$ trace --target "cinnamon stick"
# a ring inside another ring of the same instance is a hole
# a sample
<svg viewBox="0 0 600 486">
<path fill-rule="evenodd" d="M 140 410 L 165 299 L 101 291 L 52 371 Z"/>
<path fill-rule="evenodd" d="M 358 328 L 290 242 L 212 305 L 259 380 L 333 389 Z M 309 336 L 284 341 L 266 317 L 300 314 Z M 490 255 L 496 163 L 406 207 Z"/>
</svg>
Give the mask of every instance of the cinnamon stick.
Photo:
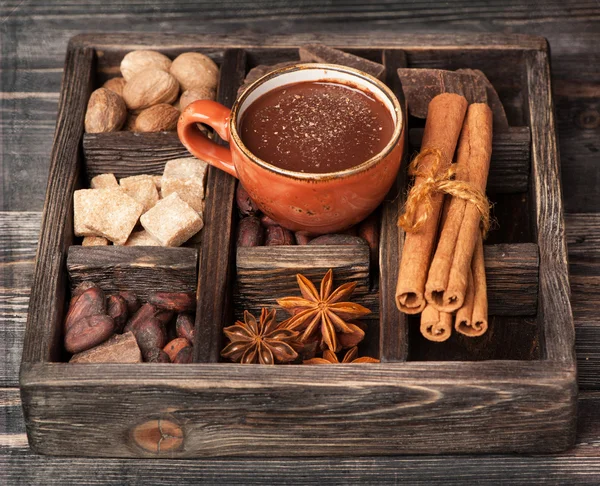
<svg viewBox="0 0 600 486">
<path fill-rule="evenodd" d="M 492 112 L 486 104 L 477 103 L 469 106 L 462 131 L 458 149 L 458 158 L 466 157 L 462 152 L 467 152 L 469 181 L 474 188 L 485 194 L 491 156 L 492 132 Z M 446 290 L 439 295 L 440 306 L 434 302 L 438 309 L 447 312 L 453 312 L 460 308 L 464 303 L 468 281 L 469 272 L 476 244 L 481 232 L 480 226 L 481 214 L 475 205 L 467 201 L 463 218 L 456 244 L 453 259 Z"/>
<path fill-rule="evenodd" d="M 472 271 L 469 271 L 468 280 L 467 291 L 463 305 L 456 313 L 455 328 L 457 331 L 462 333 L 463 329 L 471 330 L 474 300 L 474 288 Z"/>
<path fill-rule="evenodd" d="M 430 341 L 439 342 L 445 341 L 450 337 L 452 330 L 452 322 L 453 318 L 452 314 L 438 311 L 434 306 L 427 305 L 424 309 L 421 315 L 420 330 L 423 336 Z"/>
<path fill-rule="evenodd" d="M 426 280 L 436 237 L 440 213 L 443 202 L 443 194 L 437 194 L 431 196 L 432 210 L 429 217 L 418 231 L 406 233 L 399 271 L 396 293 L 396 301 L 398 309 L 404 313 L 415 314 L 423 311 L 426 304 L 424 295 Z M 460 133 L 467 108 L 467 102 L 464 97 L 456 94 L 444 93 L 433 98 L 428 107 L 428 114 L 423 137 L 422 150 L 440 150 L 442 160 L 437 172 L 446 171 L 451 163 Z M 434 154 L 424 156 L 421 165 L 423 170 L 431 169 L 436 160 Z M 424 212 L 425 208 L 418 208 L 415 217 L 417 221 Z M 416 177 L 415 186 L 424 183 L 424 177 Z"/>
<path fill-rule="evenodd" d="M 446 197 L 445 205 L 446 215 L 442 222 L 439 240 L 428 274 L 425 290 L 425 300 L 439 309 L 443 304 L 443 298 L 444 292 L 447 287 L 457 240 L 467 204 L 464 199 L 456 197 Z M 459 149 L 457 156 L 455 181 L 468 181 L 469 157 L 469 151 Z"/>
<path fill-rule="evenodd" d="M 487 289 L 482 237 L 480 235 L 477 241 L 472 263 L 473 287 L 473 304 L 470 322 L 461 323 L 457 318 L 456 325 L 456 330 L 462 334 L 472 337 L 482 336 L 488 330 L 488 308 Z"/>
</svg>

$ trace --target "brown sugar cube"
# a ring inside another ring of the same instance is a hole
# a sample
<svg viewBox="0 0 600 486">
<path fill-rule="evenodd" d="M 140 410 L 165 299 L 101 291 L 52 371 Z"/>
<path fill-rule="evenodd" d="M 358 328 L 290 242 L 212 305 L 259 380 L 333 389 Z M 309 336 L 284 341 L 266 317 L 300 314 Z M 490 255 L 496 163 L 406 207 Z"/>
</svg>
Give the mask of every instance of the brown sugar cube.
<svg viewBox="0 0 600 486">
<path fill-rule="evenodd" d="M 183 158 L 168 160 L 163 173 L 163 177 L 168 177 L 182 179 L 200 179 L 203 183 L 208 165 L 209 164 L 194 157 L 187 157 Z"/>
<path fill-rule="evenodd" d="M 159 197 L 154 180 L 150 177 L 142 179 L 135 176 L 133 178 L 129 177 L 120 179 L 120 187 L 130 196 L 143 205 L 144 211 L 145 212 L 152 208 L 159 199 Z"/>
<path fill-rule="evenodd" d="M 175 193 L 161 200 L 151 209 L 143 215 L 140 220 L 142 225 L 147 232 L 156 239 L 164 246 L 179 246 L 199 231 L 203 226 L 203 222 L 196 211 L 185 202 Z"/>
<path fill-rule="evenodd" d="M 74 196 L 74 227 L 76 236 L 102 236 L 116 244 L 124 245 L 143 211 L 143 206 L 127 194 L 120 188 L 111 188 L 109 189 L 86 189 L 75 191 Z"/>
<path fill-rule="evenodd" d="M 124 246 L 161 246 L 161 243 L 154 238 L 145 230 L 141 230 L 132 232 Z"/>
<path fill-rule="evenodd" d="M 162 177 L 161 175 L 153 175 L 152 178 L 158 191 L 160 191 L 161 187 Z"/>
<path fill-rule="evenodd" d="M 90 185 L 92 189 L 97 189 L 115 187 L 119 187 L 116 177 L 111 173 L 101 174 L 96 176 L 91 180 Z"/>
<path fill-rule="evenodd" d="M 148 174 L 138 174 L 140 175 L 131 176 L 120 179 L 122 180 L 127 179 L 130 181 L 148 180 L 152 180 L 155 176 Z"/>
<path fill-rule="evenodd" d="M 79 190 L 74 192 L 74 232 L 76 236 L 96 236 L 95 232 L 88 225 L 93 217 L 95 210 L 96 197 L 94 196 L 96 189 L 86 189 L 84 190 Z"/>
<path fill-rule="evenodd" d="M 132 332 L 125 332 L 127 333 L 115 335 L 102 344 L 90 349 L 76 354 L 70 359 L 69 363 L 138 363 L 142 362 L 141 352 L 138 345 L 135 337 Z"/>
<path fill-rule="evenodd" d="M 82 242 L 82 246 L 105 246 L 109 244 L 109 242 L 106 238 L 102 237 L 94 236 L 85 236 Z"/>
<path fill-rule="evenodd" d="M 204 188 L 203 183 L 193 179 L 185 180 L 181 179 L 169 178 L 163 176 L 161 192 L 163 198 L 164 198 L 174 193 L 178 194 L 180 198 L 198 212 L 202 211 L 202 205 L 204 194 Z"/>
<path fill-rule="evenodd" d="M 171 160 L 166 163 L 161 183 L 161 193 L 163 198 L 168 196 L 173 193 L 177 193 L 180 197 L 194 209 L 199 212 L 202 210 L 202 203 L 204 196 L 204 182 L 208 165 L 204 162 L 192 157 Z"/>
</svg>

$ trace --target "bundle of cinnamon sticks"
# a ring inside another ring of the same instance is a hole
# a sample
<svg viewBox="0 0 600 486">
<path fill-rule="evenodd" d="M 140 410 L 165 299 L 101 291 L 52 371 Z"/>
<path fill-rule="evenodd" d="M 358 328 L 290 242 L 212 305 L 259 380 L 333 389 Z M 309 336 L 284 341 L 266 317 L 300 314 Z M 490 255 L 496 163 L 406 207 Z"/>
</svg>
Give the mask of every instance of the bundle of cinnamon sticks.
<svg viewBox="0 0 600 486">
<path fill-rule="evenodd" d="M 443 93 L 433 98 L 429 104 L 421 151 L 411 165 L 411 172 L 417 177 L 407 199 L 405 211 L 398 221 L 406 232 L 395 299 L 399 310 L 408 314 L 421 313 L 421 332 L 427 339 L 440 342 L 449 339 L 453 329 L 466 336 L 480 336 L 487 331 L 487 293 L 483 252 L 483 238 L 489 227 L 489 205 L 485 193 L 491 155 L 492 135 L 492 112 L 486 103 L 469 103 L 459 94 Z"/>
</svg>

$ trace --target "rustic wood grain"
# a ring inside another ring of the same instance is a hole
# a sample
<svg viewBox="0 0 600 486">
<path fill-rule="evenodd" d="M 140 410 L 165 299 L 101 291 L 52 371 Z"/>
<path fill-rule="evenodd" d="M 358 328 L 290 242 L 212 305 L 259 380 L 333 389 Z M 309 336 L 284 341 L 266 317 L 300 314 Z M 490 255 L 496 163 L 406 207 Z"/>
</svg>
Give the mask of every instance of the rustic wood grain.
<svg viewBox="0 0 600 486">
<path fill-rule="evenodd" d="M 79 176 L 79 143 L 83 130 L 83 121 L 88 98 L 92 88 L 94 51 L 90 48 L 81 48 L 73 47 L 67 51 L 59 108 L 58 118 L 52 152 L 46 200 L 40 235 L 40 247 L 37 257 L 33 288 L 31 294 L 23 354 L 23 361 L 34 362 L 52 359 L 59 352 L 60 326 L 65 303 L 66 275 L 63 268 L 67 247 L 73 239 L 72 206 L 72 198 Z"/>
<path fill-rule="evenodd" d="M 574 347 L 574 331 L 573 316 L 569 299 L 570 291 L 568 279 L 567 249 L 566 244 L 560 180 L 560 161 L 557 147 L 548 57 L 546 52 L 538 51 L 527 54 L 527 80 L 528 86 L 527 109 L 532 135 L 532 181 L 531 188 L 533 195 L 536 234 L 540 252 L 538 321 L 540 325 L 540 347 L 543 358 L 571 363 L 575 362 Z"/>
<path fill-rule="evenodd" d="M 424 338 L 420 332 L 418 318 L 409 327 L 410 331 L 409 360 L 414 361 L 474 361 L 497 360 L 540 360 L 539 337 L 539 329 L 535 318 L 521 318 L 506 316 L 490 315 L 488 331 L 482 336 L 473 338 L 454 332 L 448 340 L 442 346 Z"/>
<path fill-rule="evenodd" d="M 360 451 L 366 455 L 437 452 L 448 453 L 519 451 L 555 452 L 565 450 L 575 442 L 576 372 L 550 362 L 487 361 L 483 362 L 442 362 L 332 366 L 295 366 L 291 375 L 289 366 L 256 366 L 212 363 L 181 366 L 174 375 L 172 366 L 156 364 L 128 365 L 24 364 L 22 368 L 22 398 L 26 415 L 30 444 L 36 452 L 63 455 L 90 455 L 106 457 L 157 457 L 132 441 L 130 430 L 151 419 L 166 419 L 183 429 L 184 442 L 182 449 L 165 451 L 162 457 L 235 456 L 275 457 L 283 453 L 294 456 L 350 455 Z M 429 427 L 439 425 L 434 435 L 420 433 L 424 423 Z M 96 413 L 97 395 L 102 392 L 102 414 Z M 494 441 L 488 441 L 490 430 L 494 430 Z M 351 428 L 347 426 L 352 416 L 356 419 Z M 414 376 L 420 376 L 419 384 L 415 387 Z"/>
<path fill-rule="evenodd" d="M 600 292 L 600 240 L 599 236 L 600 222 L 600 212 L 591 214 L 567 214 L 565 219 L 569 257 L 569 274 L 571 290 L 571 303 L 575 321 L 576 343 L 576 351 L 578 367 L 578 380 L 581 388 L 600 388 L 600 316 L 598 312 L 598 303 Z"/>
<path fill-rule="evenodd" d="M 397 179 L 387 195 L 381 207 L 379 263 L 379 292 L 380 328 L 379 341 L 380 360 L 384 362 L 405 361 L 408 355 L 408 332 L 406 315 L 400 312 L 395 304 L 395 294 L 397 279 L 397 271 L 404 242 L 404 233 L 397 225 L 397 221 L 405 200 L 407 180 L 408 136 L 404 130 L 402 141 L 404 145 L 404 159 L 400 168 Z M 407 52 L 397 49 L 384 49 L 382 59 L 387 71 L 387 77 L 386 82 L 398 98 L 402 108 L 403 119 L 408 127 L 408 114 L 406 102 L 399 78 L 395 74 L 397 69 L 407 67 Z"/>
<path fill-rule="evenodd" d="M 530 131 L 528 127 L 512 127 L 506 132 L 495 132 L 492 144 L 492 156 L 487 188 L 488 193 L 506 193 L 527 192 L 529 183 L 530 163 Z M 409 131 L 409 142 L 416 150 L 420 149 L 423 132 L 422 128 L 414 128 Z"/>
<path fill-rule="evenodd" d="M 198 250 L 190 248 L 168 248 L 154 247 L 150 250 L 144 247 L 130 247 L 110 246 L 86 247 L 74 245 L 69 248 L 66 265 L 68 271 L 71 291 L 81 282 L 91 280 L 106 292 L 133 291 L 141 300 L 146 301 L 150 293 L 159 291 L 170 292 L 195 292 L 197 283 Z"/>
<path fill-rule="evenodd" d="M 212 458 L 201 460 L 146 459 L 142 461 L 119 459 L 73 459 L 36 455 L 30 451 L 25 432 L 18 388 L 0 389 L 0 417 L 4 417 L 6 426 L 0 433 L 0 453 L 9 467 L 2 477 L 10 484 L 42 484 L 54 485 L 75 484 L 118 484 L 141 483 L 168 485 L 202 481 L 209 483 L 220 482 L 224 484 L 262 484 L 276 482 L 283 484 L 312 484 L 316 482 L 332 484 L 394 484 L 399 480 L 412 484 L 476 484 L 521 483 L 545 485 L 550 483 L 581 484 L 593 485 L 600 471 L 596 450 L 600 445 L 600 418 L 597 411 L 600 406 L 600 394 L 596 392 L 581 392 L 578 403 L 578 435 L 575 447 L 567 454 L 535 456 L 516 455 L 474 456 L 407 456 L 365 457 L 359 450 L 356 457 L 317 458 L 264 458 L 259 461 L 255 458 Z"/>
<path fill-rule="evenodd" d="M 198 294 L 202 296 L 198 301 L 196 316 L 196 340 L 194 344 L 194 362 L 218 362 L 222 339 L 222 327 L 231 323 L 232 318 L 231 305 L 231 274 L 234 268 L 233 257 L 233 226 L 234 218 L 233 211 L 236 180 L 231 176 L 211 166 L 207 175 L 204 217 L 206 229 L 203 233 L 199 265 Z M 225 106 L 231 107 L 237 95 L 237 91 L 243 80 L 246 70 L 246 55 L 243 49 L 227 49 L 221 66 L 217 100 Z"/>
<path fill-rule="evenodd" d="M 125 132 L 111 132 L 113 133 L 83 134 L 83 145 L 87 182 L 97 175 L 104 173 L 113 173 L 117 179 L 143 173 L 150 174 L 162 174 L 166 161 L 173 159 L 191 156 L 180 142 L 176 132 L 141 133 Z"/>
</svg>

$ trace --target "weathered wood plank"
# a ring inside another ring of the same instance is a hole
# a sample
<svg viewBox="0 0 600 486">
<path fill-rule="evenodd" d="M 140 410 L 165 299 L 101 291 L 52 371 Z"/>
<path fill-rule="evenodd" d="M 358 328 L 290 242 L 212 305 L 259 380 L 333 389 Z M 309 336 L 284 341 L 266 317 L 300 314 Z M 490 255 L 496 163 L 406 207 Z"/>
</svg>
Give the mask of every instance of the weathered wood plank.
<svg viewBox="0 0 600 486">
<path fill-rule="evenodd" d="M 40 214 L 37 212 L 4 212 L 0 218 L 0 264 L 30 261 L 35 259 L 40 228 Z"/>
<path fill-rule="evenodd" d="M 399 481 L 410 484 L 477 484 L 522 483 L 544 485 L 551 483 L 580 484 L 595 484 L 600 473 L 600 462 L 597 451 L 600 446 L 600 417 L 597 412 L 600 405 L 600 394 L 596 392 L 584 392 L 580 394 L 578 405 L 579 418 L 577 444 L 568 453 L 557 455 L 531 456 L 516 455 L 506 456 L 410 456 L 364 457 L 358 449 L 356 457 L 326 458 L 262 458 L 258 464 L 256 459 L 230 458 L 215 458 L 198 461 L 147 459 L 140 461 L 121 459 L 90 459 L 80 458 L 67 461 L 63 458 L 37 455 L 29 449 L 22 416 L 19 392 L 16 388 L 0 389 L 0 417 L 4 417 L 5 426 L 0 435 L 0 461 L 8 465 L 3 477 L 10 484 L 46 484 L 50 485 L 79 484 L 128 484 L 134 482 L 162 485 L 178 485 L 184 482 L 199 482 L 233 484 L 261 484 L 277 482 L 283 484 L 313 484 L 317 483 L 338 484 L 394 484 Z"/>
<path fill-rule="evenodd" d="M 527 192 L 529 183 L 530 161 L 530 148 L 531 142 L 530 131 L 528 127 L 512 127 L 506 132 L 498 132 L 494 134 L 492 145 L 492 157 L 487 188 L 488 193 L 506 193 Z M 420 127 L 409 130 L 409 139 L 411 146 L 418 150 L 420 149 L 423 131 Z"/>
<path fill-rule="evenodd" d="M 234 302 L 239 306 L 250 305 L 254 309 L 257 304 L 272 307 L 277 305 L 275 299 L 299 293 L 295 275 L 301 273 L 317 285 L 331 267 L 334 271 L 334 283 L 336 287 L 347 282 L 357 282 L 356 295 L 363 295 L 369 292 L 369 248 L 365 245 L 349 246 L 286 246 L 238 248 L 236 261 L 237 273 L 236 283 L 237 287 Z"/>
<path fill-rule="evenodd" d="M 399 311 L 395 302 L 395 295 L 397 280 L 397 271 L 404 242 L 404 233 L 397 225 L 398 217 L 405 201 L 407 184 L 408 139 L 406 128 L 403 133 L 401 142 L 404 146 L 404 157 L 395 183 L 387 195 L 381 207 L 379 263 L 379 308 L 380 312 L 379 341 L 380 360 L 384 362 L 405 361 L 408 356 L 408 339 L 407 316 Z M 405 51 L 396 49 L 384 49 L 382 57 L 387 71 L 387 83 L 399 100 L 402 108 L 403 119 L 408 127 L 408 114 L 406 101 L 399 78 L 395 74 L 397 69 L 407 67 L 407 56 Z"/>
<path fill-rule="evenodd" d="M 79 141 L 83 132 L 83 124 L 87 101 L 92 88 L 94 52 L 91 48 L 74 48 L 68 50 L 59 105 L 58 118 L 53 146 L 43 219 L 40 235 L 40 249 L 37 257 L 35 274 L 29 309 L 23 354 L 24 361 L 33 362 L 50 359 L 58 352 L 61 327 L 58 321 L 62 318 L 65 303 L 66 275 L 63 268 L 67 247 L 73 239 L 72 206 L 72 198 L 79 176 Z"/>
<path fill-rule="evenodd" d="M 538 321 L 540 325 L 540 348 L 544 358 L 571 363 L 575 361 L 574 349 L 575 339 L 573 316 L 569 299 L 570 291 L 568 277 L 568 268 L 561 186 L 560 181 L 560 164 L 556 136 L 548 56 L 546 52 L 538 51 L 527 54 L 527 82 L 528 86 L 527 109 L 532 136 L 532 182 L 531 186 L 534 200 L 535 229 L 540 252 Z"/>
<path fill-rule="evenodd" d="M 409 360 L 414 361 L 455 361 L 518 360 L 540 360 L 539 339 L 539 328 L 534 318 L 519 318 L 507 316 L 489 315 L 489 328 L 483 336 L 474 338 L 465 336 L 455 332 L 441 346 L 424 338 L 420 332 L 418 319 L 411 319 L 409 338 Z"/>
<path fill-rule="evenodd" d="M 150 293 L 160 291 L 171 292 L 195 292 L 197 284 L 197 273 L 198 251 L 191 248 L 133 247 L 111 246 L 86 247 L 75 245 L 69 248 L 66 265 L 69 276 L 71 291 L 81 282 L 91 280 L 101 287 L 105 292 L 114 293 L 121 291 L 133 291 L 141 300 L 146 300 Z"/>
<path fill-rule="evenodd" d="M 34 260 L 16 262 L 0 263 L 0 386 L 16 386 L 18 382 L 18 373 L 23 347 L 23 341 L 29 304 L 30 288 L 33 281 Z"/>
<path fill-rule="evenodd" d="M 207 231 L 203 234 L 199 265 L 198 294 L 202 296 L 198 301 L 196 316 L 196 340 L 194 344 L 194 362 L 215 362 L 219 359 L 222 337 L 222 326 L 232 321 L 231 288 L 233 266 L 233 229 L 234 219 L 233 210 L 236 179 L 222 171 L 210 166 L 207 177 L 204 219 Z M 229 49 L 225 53 L 221 66 L 217 100 L 222 104 L 229 107 L 233 105 L 246 71 L 246 55 L 243 49 Z"/>
<path fill-rule="evenodd" d="M 83 145 L 87 182 L 100 173 L 114 173 L 117 178 L 140 174 L 162 174 L 166 161 L 173 159 L 191 156 L 179 140 L 176 132 L 142 133 L 120 132 L 93 134 L 84 134 Z"/>
<path fill-rule="evenodd" d="M 570 262 L 592 259 L 600 259 L 600 213 L 565 214 L 566 238 Z"/>
<path fill-rule="evenodd" d="M 256 366 L 212 363 L 181 365 L 174 376 L 173 367 L 158 364 L 101 366 L 93 364 L 79 365 L 62 363 L 24 364 L 21 371 L 23 404 L 26 414 L 30 444 L 38 452 L 65 455 L 89 455 L 108 457 L 156 457 L 157 453 L 141 449 L 130 433 L 133 428 L 150 420 L 168 420 L 181 428 L 184 439 L 181 447 L 162 451 L 161 457 L 250 456 L 273 457 L 283 453 L 296 456 L 347 455 L 359 450 L 368 455 L 400 453 L 489 453 L 501 451 L 558 452 L 571 446 L 575 439 L 576 399 L 575 370 L 548 362 L 488 361 L 484 362 L 418 362 L 336 366 L 296 366 L 291 374 L 289 366 Z M 97 393 L 102 394 L 102 414 L 97 414 Z M 436 428 L 434 434 L 423 431 L 423 423 Z M 414 376 L 420 376 L 419 386 L 415 388 Z M 488 440 L 491 429 L 495 440 Z M 346 426 L 354 418 L 353 427 Z"/>
</svg>

